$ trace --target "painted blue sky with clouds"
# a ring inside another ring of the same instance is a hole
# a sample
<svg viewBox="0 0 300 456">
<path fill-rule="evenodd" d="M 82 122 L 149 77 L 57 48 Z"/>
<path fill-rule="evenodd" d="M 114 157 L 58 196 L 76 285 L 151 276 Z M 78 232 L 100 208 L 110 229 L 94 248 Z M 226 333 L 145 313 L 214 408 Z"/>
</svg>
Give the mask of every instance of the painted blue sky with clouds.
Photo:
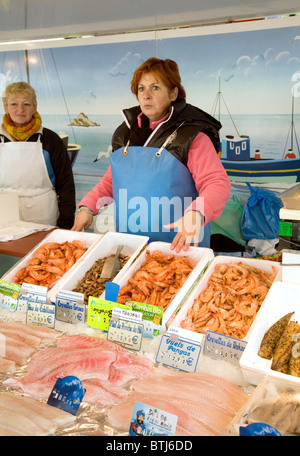
<svg viewBox="0 0 300 456">
<path fill-rule="evenodd" d="M 217 33 L 219 28 L 215 27 L 216 33 L 151 40 L 134 41 L 39 49 L 29 50 L 30 66 L 30 82 L 36 89 L 38 96 L 39 112 L 48 114 L 78 113 L 82 111 L 90 115 L 119 114 L 122 108 L 136 104 L 136 100 L 130 91 L 130 82 L 135 68 L 150 56 L 175 59 L 179 66 L 188 101 L 210 112 L 218 90 L 219 78 L 223 95 L 232 114 L 286 114 L 290 113 L 292 88 L 300 77 L 300 27 L 285 27 L 224 33 Z M 0 52 L 0 87 L 2 91 L 6 83 L 26 79 L 23 51 Z M 299 99 L 295 99 L 295 112 L 300 113 L 300 89 Z"/>
</svg>

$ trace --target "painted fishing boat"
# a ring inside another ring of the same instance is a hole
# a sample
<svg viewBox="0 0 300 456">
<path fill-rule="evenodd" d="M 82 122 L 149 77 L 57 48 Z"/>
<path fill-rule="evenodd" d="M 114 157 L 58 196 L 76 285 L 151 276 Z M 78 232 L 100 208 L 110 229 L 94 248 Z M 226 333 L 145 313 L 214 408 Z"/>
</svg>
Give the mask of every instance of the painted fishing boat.
<svg viewBox="0 0 300 456">
<path fill-rule="evenodd" d="M 250 156 L 250 137 L 245 135 L 240 135 L 223 98 L 220 88 L 220 81 L 219 84 L 219 91 L 216 98 L 215 105 L 215 111 L 217 106 L 219 107 L 219 121 L 220 119 L 220 103 L 222 98 L 237 134 L 236 137 L 229 135 L 221 140 L 220 154 L 222 163 L 229 177 L 230 181 L 235 182 L 249 182 L 261 184 L 263 183 L 282 182 L 289 184 L 300 182 L 300 151 L 294 124 L 294 96 L 292 96 L 292 108 L 291 123 L 285 148 L 281 159 L 264 159 L 261 155 L 260 151 L 256 149 L 254 157 Z M 286 151 L 288 141 L 290 146 Z"/>
<path fill-rule="evenodd" d="M 81 149 L 81 146 L 78 144 L 73 144 L 69 143 L 69 136 L 63 132 L 60 132 L 59 135 L 62 140 L 63 140 L 64 144 L 67 149 L 68 153 L 71 163 L 72 167 L 73 167 L 77 158 L 78 154 Z"/>
<path fill-rule="evenodd" d="M 221 143 L 221 160 L 230 180 L 232 181 L 264 183 L 279 182 L 284 182 L 290 184 L 300 181 L 300 154 L 296 158 L 294 153 L 289 151 L 283 159 L 262 159 L 257 151 L 254 158 L 250 158 L 250 138 L 241 137 L 237 139 L 231 138 L 227 136 Z"/>
<path fill-rule="evenodd" d="M 72 167 L 73 167 L 77 158 L 79 151 L 81 150 L 81 146 L 77 144 L 68 144 L 68 148 L 67 149 L 71 163 Z"/>
</svg>

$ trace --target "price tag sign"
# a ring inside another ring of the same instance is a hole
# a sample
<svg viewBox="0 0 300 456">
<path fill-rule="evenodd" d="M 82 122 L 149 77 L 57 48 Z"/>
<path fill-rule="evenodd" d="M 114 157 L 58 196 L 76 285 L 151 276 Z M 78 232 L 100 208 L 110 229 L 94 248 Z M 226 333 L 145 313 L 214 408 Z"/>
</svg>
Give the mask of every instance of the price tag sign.
<svg viewBox="0 0 300 456">
<path fill-rule="evenodd" d="M 129 431 L 129 436 L 174 436 L 175 434 L 178 418 L 177 416 L 168 412 L 159 409 L 150 405 L 137 401 L 136 401 L 134 405 Z"/>
<path fill-rule="evenodd" d="M 11 311 L 15 311 L 17 310 L 18 302 L 18 297 L 21 290 L 21 285 L 16 284 L 5 281 L 0 280 L 0 309 L 10 310 Z"/>
<path fill-rule="evenodd" d="M 237 339 L 221 334 L 210 331 L 207 331 L 205 337 L 203 355 L 207 356 L 211 358 L 221 360 L 219 359 L 225 360 L 235 365 L 239 365 L 239 361 L 244 350 L 248 342 L 241 340 Z"/>
<path fill-rule="evenodd" d="M 33 303 L 41 303 L 46 304 L 47 300 L 47 287 L 35 285 L 27 283 L 23 283 L 21 289 L 18 299 L 18 311 L 27 311 L 27 305 L 29 301 Z"/>
<path fill-rule="evenodd" d="M 56 306 L 52 304 L 47 304 L 31 301 L 27 301 L 26 323 L 28 324 L 44 326 L 54 329 L 55 325 L 55 312 Z"/>
<path fill-rule="evenodd" d="M 124 310 L 123 314 L 127 316 L 127 319 L 121 318 L 114 314 L 113 315 L 109 322 L 109 326 L 108 330 L 107 339 L 120 344 L 124 347 L 135 351 L 139 351 L 141 347 L 142 340 L 144 328 L 143 324 L 141 322 L 137 322 L 135 317 L 130 320 L 129 310 Z"/>
<path fill-rule="evenodd" d="M 112 315 L 112 311 L 114 307 L 117 307 L 130 310 L 131 308 L 130 306 L 122 304 L 118 304 L 118 303 L 90 296 L 89 298 L 87 316 L 87 324 L 92 327 L 100 329 L 104 331 L 108 331 L 109 326 L 109 322 Z"/>
<path fill-rule="evenodd" d="M 130 321 L 141 323 L 142 321 L 142 313 L 138 311 L 134 311 L 132 307 L 129 307 L 129 309 L 122 307 L 113 307 L 112 312 L 112 318 L 121 318 L 126 319 Z"/>
<path fill-rule="evenodd" d="M 185 341 L 184 339 L 180 339 L 178 335 L 172 334 L 168 334 L 162 336 L 159 348 L 157 352 L 156 358 L 156 362 L 161 363 L 167 366 L 171 367 L 188 372 L 192 372 L 196 371 L 196 369 L 200 354 L 201 350 L 201 346 L 189 341 Z"/>
<path fill-rule="evenodd" d="M 288 222 L 280 221 L 279 226 L 279 235 L 281 236 L 292 237 L 292 222 Z"/>
<path fill-rule="evenodd" d="M 163 309 L 161 306 L 157 306 L 143 303 L 129 300 L 126 300 L 125 303 L 132 305 L 132 309 L 137 311 L 141 313 L 144 326 L 144 332 L 142 336 L 152 338 L 157 335 L 161 334 L 162 330 Z"/>
<path fill-rule="evenodd" d="M 82 401 L 84 395 L 86 391 L 83 387 L 82 383 L 80 379 L 74 376 L 67 376 L 62 378 L 58 378 L 48 399 L 47 403 L 52 406 L 59 408 L 71 414 L 76 415 L 79 407 Z"/>
<path fill-rule="evenodd" d="M 83 293 L 72 292 L 65 290 L 60 290 L 57 295 L 56 300 L 56 318 L 57 320 L 72 324 L 85 323 L 85 310 L 84 297 Z"/>
</svg>

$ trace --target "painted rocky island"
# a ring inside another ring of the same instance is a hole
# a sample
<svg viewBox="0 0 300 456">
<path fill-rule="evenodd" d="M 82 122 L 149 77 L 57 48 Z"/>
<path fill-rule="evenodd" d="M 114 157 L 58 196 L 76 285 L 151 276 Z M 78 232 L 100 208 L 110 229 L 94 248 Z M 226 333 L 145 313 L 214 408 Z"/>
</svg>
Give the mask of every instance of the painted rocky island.
<svg viewBox="0 0 300 456">
<path fill-rule="evenodd" d="M 100 124 L 92 121 L 88 118 L 88 116 L 81 112 L 77 117 L 73 119 L 69 125 L 72 126 L 80 126 L 87 127 L 100 126 Z"/>
</svg>

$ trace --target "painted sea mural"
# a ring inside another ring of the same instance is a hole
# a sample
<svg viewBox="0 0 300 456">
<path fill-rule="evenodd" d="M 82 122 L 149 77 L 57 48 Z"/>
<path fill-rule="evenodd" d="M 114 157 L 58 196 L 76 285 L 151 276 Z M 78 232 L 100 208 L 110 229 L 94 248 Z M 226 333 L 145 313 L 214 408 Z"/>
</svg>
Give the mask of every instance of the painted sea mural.
<svg viewBox="0 0 300 456">
<path fill-rule="evenodd" d="M 81 148 L 73 168 L 75 178 L 77 201 L 94 185 L 105 172 L 109 162 L 104 153 L 99 160 L 95 160 L 101 151 L 108 155 L 111 137 L 114 130 L 122 121 L 121 109 L 138 103 L 130 90 L 130 82 L 135 68 L 150 56 L 177 60 L 187 95 L 187 101 L 220 118 L 222 124 L 221 137 L 234 134 L 233 121 L 240 134 L 250 136 L 250 154 L 253 158 L 258 149 L 262 157 L 268 159 L 281 159 L 287 142 L 291 120 L 291 97 L 294 96 L 294 129 L 300 131 L 300 18 L 292 18 L 291 26 L 279 19 L 260 21 L 243 28 L 235 24 L 230 24 L 149 34 L 120 35 L 119 39 L 76 41 L 79 45 L 67 43 L 39 48 L 37 44 L 28 50 L 26 67 L 25 50 L 0 49 L 0 91 L 9 83 L 27 79 L 36 90 L 38 98 L 38 109 L 45 125 L 58 133 L 63 132 L 69 136 L 69 142 L 79 144 Z M 88 127 L 70 125 L 72 120 L 82 112 L 99 125 Z M 220 112 L 212 112 L 216 95 L 220 84 L 226 105 Z"/>
</svg>

